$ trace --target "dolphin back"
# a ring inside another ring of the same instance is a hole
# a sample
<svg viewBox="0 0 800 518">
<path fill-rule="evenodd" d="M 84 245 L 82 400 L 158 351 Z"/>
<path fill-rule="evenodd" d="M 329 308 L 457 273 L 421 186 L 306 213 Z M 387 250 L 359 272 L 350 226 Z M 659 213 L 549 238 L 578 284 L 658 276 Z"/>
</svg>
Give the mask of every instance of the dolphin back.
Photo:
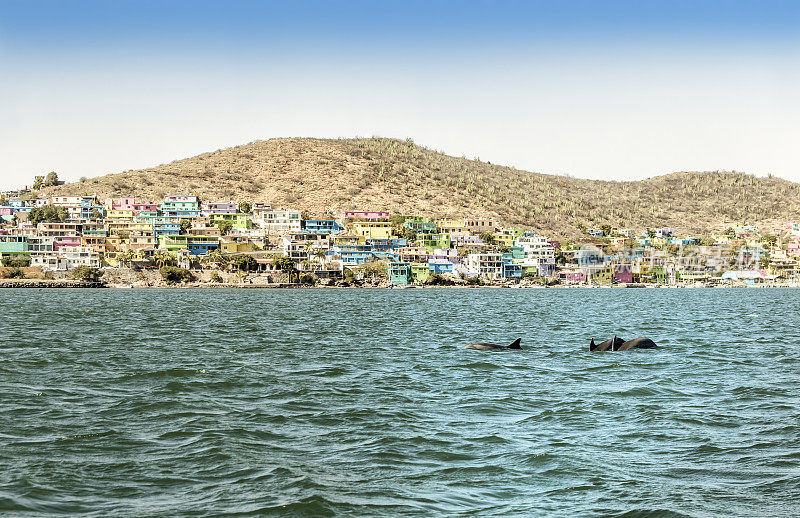
<svg viewBox="0 0 800 518">
<path fill-rule="evenodd" d="M 642 337 L 627 341 L 618 346 L 619 347 L 615 350 L 622 351 L 633 349 L 653 349 L 658 347 L 651 339 Z"/>
<path fill-rule="evenodd" d="M 474 343 L 463 346 L 468 349 L 483 350 L 503 349 L 504 347 L 496 344 L 488 343 Z"/>
<path fill-rule="evenodd" d="M 593 338 L 590 344 L 590 351 L 595 351 L 599 352 L 608 350 L 615 351 L 619 349 L 625 341 L 625 340 L 614 335 L 614 338 L 605 341 L 595 345 Z"/>
</svg>

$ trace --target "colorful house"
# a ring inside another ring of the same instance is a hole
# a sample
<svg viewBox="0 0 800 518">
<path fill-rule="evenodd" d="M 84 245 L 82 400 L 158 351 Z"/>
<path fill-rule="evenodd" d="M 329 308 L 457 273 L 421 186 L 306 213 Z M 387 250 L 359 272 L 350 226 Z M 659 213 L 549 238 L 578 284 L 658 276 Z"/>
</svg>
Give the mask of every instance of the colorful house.
<svg viewBox="0 0 800 518">
<path fill-rule="evenodd" d="M 196 217 L 200 216 L 200 210 L 198 201 L 196 196 L 178 195 L 166 195 L 159 209 L 167 216 L 174 217 Z"/>
<path fill-rule="evenodd" d="M 388 220 L 391 214 L 387 211 L 344 211 L 341 217 L 342 221 L 348 220 L 359 221 L 369 221 Z"/>
<path fill-rule="evenodd" d="M 412 282 L 411 264 L 407 262 L 390 262 L 387 266 L 387 272 L 391 283 L 395 285 L 406 285 Z"/>
<path fill-rule="evenodd" d="M 393 231 L 393 227 L 391 223 L 387 221 L 361 221 L 353 223 L 353 229 L 354 233 L 364 240 L 369 239 L 387 239 L 391 238 Z"/>
<path fill-rule="evenodd" d="M 421 284 L 428 280 L 432 274 L 432 273 L 427 263 L 411 263 L 410 266 L 411 272 L 411 276 L 414 283 Z"/>
<path fill-rule="evenodd" d="M 176 252 L 180 250 L 187 250 L 194 255 L 202 255 L 219 248 L 219 238 L 214 236 L 201 236 L 173 234 L 171 235 L 162 235 L 158 236 L 158 248 L 166 250 L 170 252 Z"/>
<path fill-rule="evenodd" d="M 209 220 L 211 225 L 216 225 L 222 222 L 227 222 L 231 223 L 233 228 L 241 228 L 243 229 L 250 228 L 251 223 L 246 214 L 234 212 L 228 212 L 224 213 L 213 213 L 209 215 Z"/>
<path fill-rule="evenodd" d="M 303 230 L 307 232 L 333 234 L 341 232 L 344 230 L 340 223 L 334 220 L 304 220 L 302 223 Z"/>
</svg>

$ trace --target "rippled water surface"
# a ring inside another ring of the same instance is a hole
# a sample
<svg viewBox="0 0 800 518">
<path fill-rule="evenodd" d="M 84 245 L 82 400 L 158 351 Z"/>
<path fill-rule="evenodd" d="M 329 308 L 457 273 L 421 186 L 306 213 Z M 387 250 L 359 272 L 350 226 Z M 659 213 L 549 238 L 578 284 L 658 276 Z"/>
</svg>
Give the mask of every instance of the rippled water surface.
<svg viewBox="0 0 800 518">
<path fill-rule="evenodd" d="M 3 290 L 0 353 L 0 513 L 16 516 L 52 514 L 107 516 L 328 515 L 464 515 L 786 516 L 800 514 L 800 358 L 800 289 L 667 290 L 580 290 L 418 290 Z M 622 353 L 588 353 L 588 340 L 614 336 L 649 336 L 663 348 Z M 521 336 L 524 351 L 483 352 L 463 349 L 465 343 L 479 341 L 509 342 Z"/>
</svg>

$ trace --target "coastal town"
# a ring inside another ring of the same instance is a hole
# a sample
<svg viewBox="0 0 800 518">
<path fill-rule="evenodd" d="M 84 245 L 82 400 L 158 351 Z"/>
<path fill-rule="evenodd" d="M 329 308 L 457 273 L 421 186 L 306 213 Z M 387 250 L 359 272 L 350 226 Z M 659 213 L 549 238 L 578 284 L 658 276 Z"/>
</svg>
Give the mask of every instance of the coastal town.
<svg viewBox="0 0 800 518">
<path fill-rule="evenodd" d="M 766 233 L 751 225 L 737 224 L 720 233 L 703 236 L 680 236 L 671 228 L 627 229 L 602 225 L 581 230 L 586 238 L 577 242 L 560 242 L 526 228 L 508 228 L 491 218 L 432 219 L 420 214 L 397 214 L 379 210 L 348 210 L 311 215 L 298 208 L 277 207 L 267 202 L 203 201 L 192 195 L 168 195 L 156 201 L 129 196 L 100 200 L 96 195 L 38 197 L 36 190 L 0 192 L 0 275 L 5 279 L 72 279 L 90 281 L 113 277 L 113 284 L 137 285 L 136 277 L 119 277 L 118 272 L 150 272 L 146 285 L 294 285 L 411 287 L 440 285 L 537 287 L 542 286 L 797 286 L 800 256 L 800 222 L 788 222 Z M 58 180 L 37 177 L 38 187 Z"/>
</svg>

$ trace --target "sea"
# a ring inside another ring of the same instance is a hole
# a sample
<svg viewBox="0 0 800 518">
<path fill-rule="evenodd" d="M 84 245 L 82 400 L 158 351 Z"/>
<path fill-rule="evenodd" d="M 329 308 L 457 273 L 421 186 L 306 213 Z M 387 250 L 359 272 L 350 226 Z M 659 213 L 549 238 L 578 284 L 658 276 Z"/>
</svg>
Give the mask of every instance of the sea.
<svg viewBox="0 0 800 518">
<path fill-rule="evenodd" d="M 0 303 L 0 516 L 517 516 L 732 517 L 800 516 L 800 289 L 441 289 L 322 289 L 258 290 L 162 289 L 3 289 Z M 589 339 L 604 340 L 616 335 L 628 339 L 645 335 L 658 343 L 660 349 L 589 353 Z M 469 342 L 508 343 L 519 337 L 524 350 L 480 351 L 463 348 Z"/>
</svg>

